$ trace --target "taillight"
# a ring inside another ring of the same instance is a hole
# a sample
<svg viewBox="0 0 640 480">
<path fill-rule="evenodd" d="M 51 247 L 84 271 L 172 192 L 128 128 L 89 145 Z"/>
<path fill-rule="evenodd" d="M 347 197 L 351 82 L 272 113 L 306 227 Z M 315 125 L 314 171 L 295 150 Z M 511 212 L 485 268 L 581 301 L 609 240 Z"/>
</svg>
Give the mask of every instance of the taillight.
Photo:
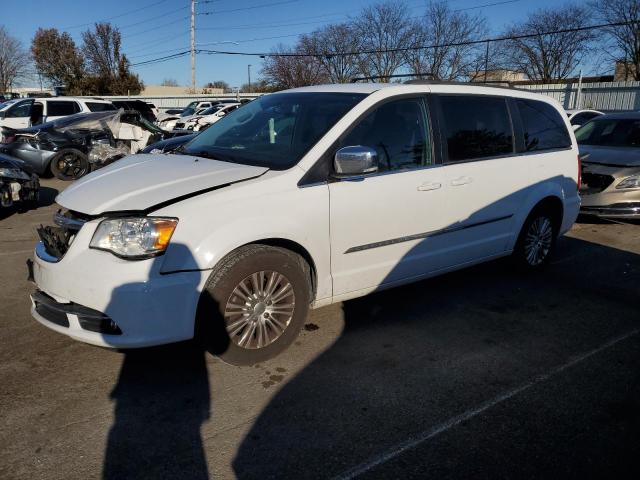
<svg viewBox="0 0 640 480">
<path fill-rule="evenodd" d="M 582 173 L 581 158 L 579 154 L 577 157 L 578 172 L 577 181 L 577 189 L 579 190 L 581 189 L 582 179 Z"/>
</svg>

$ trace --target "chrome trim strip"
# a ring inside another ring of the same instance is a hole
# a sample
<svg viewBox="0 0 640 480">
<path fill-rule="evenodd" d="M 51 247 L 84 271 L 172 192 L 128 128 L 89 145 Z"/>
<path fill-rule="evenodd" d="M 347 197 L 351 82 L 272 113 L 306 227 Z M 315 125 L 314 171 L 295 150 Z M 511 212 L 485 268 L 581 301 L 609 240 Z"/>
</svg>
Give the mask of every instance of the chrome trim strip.
<svg viewBox="0 0 640 480">
<path fill-rule="evenodd" d="M 478 222 L 470 223 L 446 228 L 439 230 L 420 233 L 388 240 L 370 243 L 358 246 L 352 247 L 345 251 L 344 254 L 352 253 L 381 247 L 431 237 L 459 231 L 508 219 L 513 217 L 513 214 Z"/>
</svg>

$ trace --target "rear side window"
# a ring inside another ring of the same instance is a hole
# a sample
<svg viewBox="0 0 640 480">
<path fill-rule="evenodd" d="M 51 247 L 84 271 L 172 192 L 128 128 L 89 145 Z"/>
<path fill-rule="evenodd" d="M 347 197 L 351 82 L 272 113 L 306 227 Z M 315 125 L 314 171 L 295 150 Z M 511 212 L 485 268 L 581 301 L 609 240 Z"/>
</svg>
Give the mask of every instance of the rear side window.
<svg viewBox="0 0 640 480">
<path fill-rule="evenodd" d="M 448 161 L 452 162 L 470 160 L 504 155 L 513 153 L 513 134 L 506 99 L 497 97 L 463 95 L 447 96 L 439 96 L 444 126 L 442 130 L 445 137 L 448 151 Z"/>
<path fill-rule="evenodd" d="M 573 125 L 582 125 L 593 118 L 599 115 L 599 114 L 592 112 L 583 112 L 574 116 L 569 122 Z"/>
<path fill-rule="evenodd" d="M 72 115 L 72 114 L 80 112 L 80 107 L 76 102 L 72 101 L 47 101 L 47 116 L 51 117 Z"/>
<path fill-rule="evenodd" d="M 525 147 L 525 151 L 535 151 L 562 148 L 566 148 L 571 146 L 571 140 L 563 119 L 559 112 L 551 105 L 545 102 L 521 99 L 516 99 L 522 122 L 523 128 Z"/>
<path fill-rule="evenodd" d="M 117 109 L 113 104 L 107 103 L 90 102 L 86 102 L 86 106 L 91 112 L 112 111 Z"/>
</svg>

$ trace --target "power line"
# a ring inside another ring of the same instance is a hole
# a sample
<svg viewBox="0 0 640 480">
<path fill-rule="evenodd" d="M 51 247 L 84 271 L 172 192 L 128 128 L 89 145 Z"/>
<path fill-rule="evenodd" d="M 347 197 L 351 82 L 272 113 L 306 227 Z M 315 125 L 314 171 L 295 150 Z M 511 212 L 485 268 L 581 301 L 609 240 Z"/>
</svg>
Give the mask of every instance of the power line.
<svg viewBox="0 0 640 480">
<path fill-rule="evenodd" d="M 497 2 L 481 5 L 475 6 L 456 9 L 452 10 L 455 12 L 456 11 L 464 11 L 478 9 L 495 6 L 507 4 L 516 3 L 521 1 L 523 0 L 508 0 L 504 1 Z"/>
<path fill-rule="evenodd" d="M 470 41 L 458 42 L 443 44 L 403 47 L 387 49 L 354 51 L 348 52 L 297 53 L 249 52 L 219 51 L 221 50 L 199 50 L 199 53 L 229 55 L 268 57 L 321 57 L 350 56 L 368 54 L 390 53 L 425 49 L 473 45 L 509 40 L 515 40 L 564 33 L 568 33 L 619 26 L 626 26 L 640 22 L 636 21 L 630 21 L 628 22 L 617 22 L 564 29 L 541 32 L 536 33 L 488 38 Z"/>
<path fill-rule="evenodd" d="M 301 0 L 285 0 L 282 1 L 270 3 L 251 6 L 233 9 L 209 12 L 202 12 L 197 15 L 215 15 L 225 13 L 230 13 L 234 12 L 250 10 L 264 8 L 281 5 L 299 2 Z"/>
<path fill-rule="evenodd" d="M 123 17 L 155 6 L 165 2 L 168 0 L 160 0 L 158 1 L 136 9 L 128 11 L 118 15 L 103 19 L 97 20 L 93 22 L 64 27 L 60 28 L 63 30 L 73 29 L 77 28 L 81 28 L 87 26 L 91 26 L 95 23 L 104 22 Z"/>
<path fill-rule="evenodd" d="M 188 17 L 181 17 L 181 18 L 162 24 L 155 27 L 134 33 L 125 35 L 122 36 L 122 40 L 123 39 L 129 38 L 134 36 L 138 36 L 145 33 L 162 28 L 166 26 L 174 24 L 181 21 L 187 20 L 190 18 Z"/>
<path fill-rule="evenodd" d="M 165 18 L 169 15 L 187 9 L 189 5 L 185 5 L 185 6 L 169 11 L 155 17 L 150 18 L 130 24 L 121 26 L 117 26 L 120 30 L 129 28 L 135 26 L 148 23 L 161 18 Z"/>
</svg>

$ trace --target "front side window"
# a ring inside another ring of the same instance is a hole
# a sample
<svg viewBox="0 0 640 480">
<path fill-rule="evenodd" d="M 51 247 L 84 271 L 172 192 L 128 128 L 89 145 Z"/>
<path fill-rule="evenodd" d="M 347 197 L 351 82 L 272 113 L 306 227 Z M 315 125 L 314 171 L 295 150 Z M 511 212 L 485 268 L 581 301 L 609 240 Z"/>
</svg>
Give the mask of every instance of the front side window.
<svg viewBox="0 0 640 480">
<path fill-rule="evenodd" d="M 640 147 L 640 119 L 599 118 L 589 122 L 576 131 L 576 137 L 578 144 L 583 145 L 618 146 L 623 147 Z"/>
<path fill-rule="evenodd" d="M 310 93 L 286 93 L 266 95 L 226 115 L 188 143 L 181 149 L 186 153 L 236 163 L 268 167 L 277 170 L 287 169 L 297 164 L 307 151 L 339 120 L 366 96 L 362 94 L 308 92 Z"/>
<path fill-rule="evenodd" d="M 419 98 L 411 98 L 388 102 L 375 109 L 360 121 L 340 142 L 339 148 L 350 146 L 365 146 L 376 150 L 378 157 L 378 167 L 379 171 L 405 170 L 425 166 L 432 164 L 431 145 L 429 140 L 426 109 L 423 100 Z"/>
<path fill-rule="evenodd" d="M 7 110 L 6 117 L 9 118 L 17 118 L 30 117 L 32 108 L 32 102 L 27 102 L 20 104 L 11 108 Z"/>
<path fill-rule="evenodd" d="M 76 102 L 70 101 L 48 101 L 47 104 L 47 116 L 53 117 L 60 116 L 64 116 L 71 115 L 80 111 L 80 109 Z"/>
<path fill-rule="evenodd" d="M 484 96 L 458 95 L 441 95 L 439 97 L 444 125 L 442 127 L 448 151 L 448 161 L 453 162 L 470 160 L 505 155 L 513 152 L 513 136 L 510 118 L 505 98 Z"/>
<path fill-rule="evenodd" d="M 525 151 L 535 151 L 562 148 L 567 148 L 571 146 L 571 140 L 562 116 L 553 106 L 545 102 L 533 100 L 521 99 L 516 99 L 516 101 L 522 122 L 525 146 Z"/>
</svg>

